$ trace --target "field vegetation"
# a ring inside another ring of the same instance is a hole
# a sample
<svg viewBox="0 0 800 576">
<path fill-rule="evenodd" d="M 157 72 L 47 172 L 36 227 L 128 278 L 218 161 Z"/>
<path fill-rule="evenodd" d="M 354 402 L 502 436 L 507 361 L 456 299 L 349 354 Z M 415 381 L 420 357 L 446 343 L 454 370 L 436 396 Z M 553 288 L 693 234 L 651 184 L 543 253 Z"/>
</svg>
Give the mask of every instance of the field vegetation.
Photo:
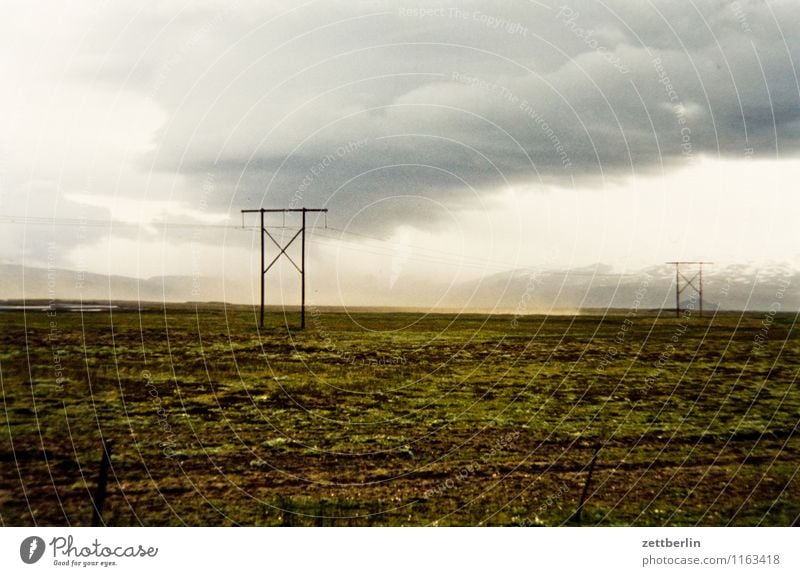
<svg viewBox="0 0 800 576">
<path fill-rule="evenodd" d="M 297 330 L 297 317 L 269 310 L 267 327 L 259 331 L 253 309 L 218 305 L 174 305 L 86 313 L 33 311 L 0 313 L 0 374 L 2 410 L 0 433 L 0 523 L 4 525 L 88 525 L 103 440 L 113 440 L 111 475 L 102 518 L 109 525 L 220 525 L 325 526 L 437 525 L 792 525 L 800 514 L 800 342 L 795 315 L 754 313 L 678 318 L 666 312 L 622 311 L 601 315 L 521 316 L 309 311 L 306 330 Z M 580 519 L 575 517 L 595 450 L 598 455 Z"/>
</svg>

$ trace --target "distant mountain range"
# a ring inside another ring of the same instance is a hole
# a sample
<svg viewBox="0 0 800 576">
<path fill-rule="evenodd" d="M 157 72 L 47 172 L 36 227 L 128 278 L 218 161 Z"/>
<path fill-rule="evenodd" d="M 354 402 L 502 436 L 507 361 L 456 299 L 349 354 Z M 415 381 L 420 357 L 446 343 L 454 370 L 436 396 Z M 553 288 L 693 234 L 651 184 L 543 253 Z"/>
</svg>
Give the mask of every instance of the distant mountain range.
<svg viewBox="0 0 800 576">
<path fill-rule="evenodd" d="M 471 307 L 515 313 L 530 311 L 565 312 L 608 308 L 675 309 L 675 266 L 665 265 L 653 266 L 634 273 L 616 274 L 608 265 L 597 265 L 567 270 L 539 269 L 520 270 L 492 275 L 461 289 L 470 291 L 471 297 L 460 296 Z M 758 268 L 743 266 L 729 266 L 721 268 L 705 269 L 703 278 L 704 306 L 705 310 L 768 310 L 776 307 L 783 311 L 800 311 L 800 272 L 781 266 Z M 692 289 L 682 290 L 680 298 L 682 309 L 693 304 L 695 308 L 700 305 Z M 695 272 L 688 268 L 683 273 L 691 279 Z"/>
<path fill-rule="evenodd" d="M 313 305 L 338 305 L 342 303 L 375 307 L 466 309 L 478 311 L 518 314 L 539 313 L 568 313 L 607 308 L 675 309 L 674 267 L 667 265 L 654 266 L 634 273 L 619 274 L 603 264 L 567 270 L 530 268 L 500 273 L 452 286 L 444 286 L 411 281 L 399 282 L 390 289 L 377 278 L 365 279 L 357 293 L 343 295 L 319 280 L 309 294 L 309 303 Z M 48 300 L 104 302 L 126 300 L 155 302 L 222 301 L 245 304 L 253 303 L 257 298 L 258 283 L 218 277 L 161 276 L 146 279 L 0 264 L 0 300 Z M 757 267 L 734 265 L 725 267 L 713 266 L 704 271 L 704 307 L 708 310 L 765 310 L 800 311 L 800 272 L 784 266 Z M 682 308 L 692 304 L 692 291 L 688 289 L 681 294 Z M 269 303 L 278 304 L 273 295 Z"/>
<path fill-rule="evenodd" d="M 226 300 L 233 303 L 245 303 L 243 296 L 250 291 L 249 285 L 235 280 L 209 277 L 194 278 L 187 276 L 162 276 L 144 279 L 123 276 L 95 274 L 62 269 L 48 269 L 5 264 L 0 264 L 0 300 L 32 300 L 91 301 L 95 302 L 124 300 L 156 302 L 217 301 Z"/>
</svg>

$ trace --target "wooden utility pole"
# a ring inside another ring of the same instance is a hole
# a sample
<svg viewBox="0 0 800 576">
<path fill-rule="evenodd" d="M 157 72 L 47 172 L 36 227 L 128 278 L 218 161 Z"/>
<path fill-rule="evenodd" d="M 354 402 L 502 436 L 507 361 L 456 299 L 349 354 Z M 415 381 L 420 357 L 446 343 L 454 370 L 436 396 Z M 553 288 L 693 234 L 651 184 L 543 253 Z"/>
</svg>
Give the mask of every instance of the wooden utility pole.
<svg viewBox="0 0 800 576">
<path fill-rule="evenodd" d="M 112 440 L 104 440 L 102 444 L 103 448 L 103 452 L 101 457 L 97 485 L 92 501 L 92 515 L 91 526 L 95 527 L 106 526 L 102 516 L 102 512 L 107 492 L 108 475 L 111 465 L 111 459 L 113 444 Z"/>
<path fill-rule="evenodd" d="M 300 328 L 305 329 L 305 290 L 306 284 L 305 280 L 306 264 L 305 256 L 306 248 L 305 236 L 306 228 L 306 214 L 310 212 L 327 213 L 327 209 L 292 208 L 280 209 L 261 209 L 253 209 L 241 210 L 242 214 L 251 213 L 260 213 L 261 252 L 260 301 L 259 327 L 263 328 L 264 324 L 265 302 L 265 276 L 269 269 L 278 261 L 281 256 L 285 256 L 298 271 L 301 276 L 301 297 Z M 265 225 L 265 213 L 302 213 L 301 227 L 283 247 L 270 233 Z M 300 265 L 299 267 L 286 251 L 299 235 L 301 239 L 301 252 Z M 269 264 L 265 266 L 266 251 L 265 242 L 267 236 L 277 247 L 279 252 Z"/>
<path fill-rule="evenodd" d="M 675 265 L 676 301 L 676 317 L 680 317 L 680 296 L 683 291 L 690 287 L 698 293 L 699 299 L 699 316 L 703 317 L 703 264 L 713 264 L 713 262 L 701 261 L 674 261 L 666 263 Z M 688 278 L 680 272 L 680 265 L 696 265 L 698 269 L 694 276 Z M 686 283 L 681 288 L 681 279 Z M 698 280 L 698 285 L 694 284 L 694 280 Z"/>
</svg>

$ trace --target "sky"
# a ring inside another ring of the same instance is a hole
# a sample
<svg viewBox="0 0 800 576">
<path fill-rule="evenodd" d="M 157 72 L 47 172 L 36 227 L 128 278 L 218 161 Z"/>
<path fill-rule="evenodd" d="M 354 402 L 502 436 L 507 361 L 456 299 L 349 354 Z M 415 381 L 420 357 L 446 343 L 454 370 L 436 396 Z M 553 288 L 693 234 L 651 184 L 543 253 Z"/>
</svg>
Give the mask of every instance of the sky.
<svg viewBox="0 0 800 576">
<path fill-rule="evenodd" d="M 572 1 L 414 2 L 377 0 L 325 2 L 195 1 L 151 2 L 7 2 L 0 25 L 1 119 L 0 142 L 0 262 L 147 278 L 160 275 L 219 276 L 256 286 L 260 238 L 252 216 L 242 221 L 241 209 L 293 207 L 328 208 L 327 216 L 309 215 L 308 267 L 316 282 L 333 284 L 341 297 L 356 302 L 368 291 L 461 283 L 505 271 L 542 267 L 566 269 L 599 263 L 624 273 L 676 259 L 800 268 L 800 238 L 795 231 L 800 204 L 794 184 L 800 180 L 800 3 L 793 1 Z M 269 216 L 267 224 L 281 244 L 293 236 L 296 216 Z M 292 265 L 285 259 L 275 270 L 275 287 L 296 294 Z"/>
</svg>

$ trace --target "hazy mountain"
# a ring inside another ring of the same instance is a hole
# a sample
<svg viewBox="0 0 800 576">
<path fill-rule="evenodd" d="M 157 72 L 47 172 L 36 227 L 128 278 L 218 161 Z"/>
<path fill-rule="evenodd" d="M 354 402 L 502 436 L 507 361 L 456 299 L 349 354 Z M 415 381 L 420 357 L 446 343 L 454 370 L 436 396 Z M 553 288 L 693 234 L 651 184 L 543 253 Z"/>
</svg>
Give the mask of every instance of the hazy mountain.
<svg viewBox="0 0 800 576">
<path fill-rule="evenodd" d="M 31 299 L 52 299 L 76 301 L 82 300 L 89 301 L 125 300 L 183 302 L 188 301 L 222 301 L 227 294 L 229 302 L 245 303 L 243 296 L 250 288 L 233 280 L 210 277 L 163 276 L 146 279 L 86 273 L 69 270 L 26 267 L 16 265 L 0 264 L 0 299 L 8 300 Z"/>
<path fill-rule="evenodd" d="M 368 278 L 361 279 L 360 289 L 373 287 L 371 299 L 362 305 L 428 308 L 432 307 L 466 309 L 520 314 L 546 312 L 573 312 L 589 309 L 637 307 L 641 309 L 675 308 L 674 267 L 667 265 L 654 266 L 634 273 L 616 274 L 609 266 L 599 265 L 563 270 L 530 268 L 500 273 L 450 287 L 429 285 L 388 290 L 380 279 Z M 127 300 L 182 302 L 191 301 L 225 301 L 233 303 L 254 303 L 258 284 L 216 277 L 161 276 L 145 279 L 84 273 L 69 270 L 36 268 L 2 264 L 0 268 L 0 300 L 47 299 L 96 301 Z M 765 310 L 800 311 L 800 272 L 778 265 L 760 268 L 738 265 L 725 267 L 711 267 L 704 271 L 703 283 L 705 308 L 709 310 Z M 319 282 L 309 294 L 309 304 L 337 305 L 346 300 L 334 286 L 326 293 L 324 283 Z M 688 306 L 693 296 L 691 289 L 681 293 L 682 307 Z M 684 274 L 691 278 L 694 273 L 688 267 Z M 269 304 L 279 304 L 272 295 Z"/>
<path fill-rule="evenodd" d="M 614 273 L 607 265 L 599 265 L 566 270 L 536 269 L 519 270 L 488 276 L 477 282 L 460 286 L 455 296 L 464 306 L 522 314 L 537 311 L 567 312 L 593 308 L 627 308 L 638 307 L 644 309 L 675 308 L 675 268 L 669 265 L 653 266 L 635 273 L 622 274 Z M 783 311 L 800 309 L 800 291 L 793 288 L 800 285 L 800 272 L 781 266 L 762 268 L 733 266 L 703 269 L 704 309 L 741 310 L 765 310 L 776 307 Z M 691 288 L 681 292 L 681 307 L 688 306 L 693 296 Z M 696 271 L 687 267 L 682 273 L 691 280 Z"/>
</svg>

